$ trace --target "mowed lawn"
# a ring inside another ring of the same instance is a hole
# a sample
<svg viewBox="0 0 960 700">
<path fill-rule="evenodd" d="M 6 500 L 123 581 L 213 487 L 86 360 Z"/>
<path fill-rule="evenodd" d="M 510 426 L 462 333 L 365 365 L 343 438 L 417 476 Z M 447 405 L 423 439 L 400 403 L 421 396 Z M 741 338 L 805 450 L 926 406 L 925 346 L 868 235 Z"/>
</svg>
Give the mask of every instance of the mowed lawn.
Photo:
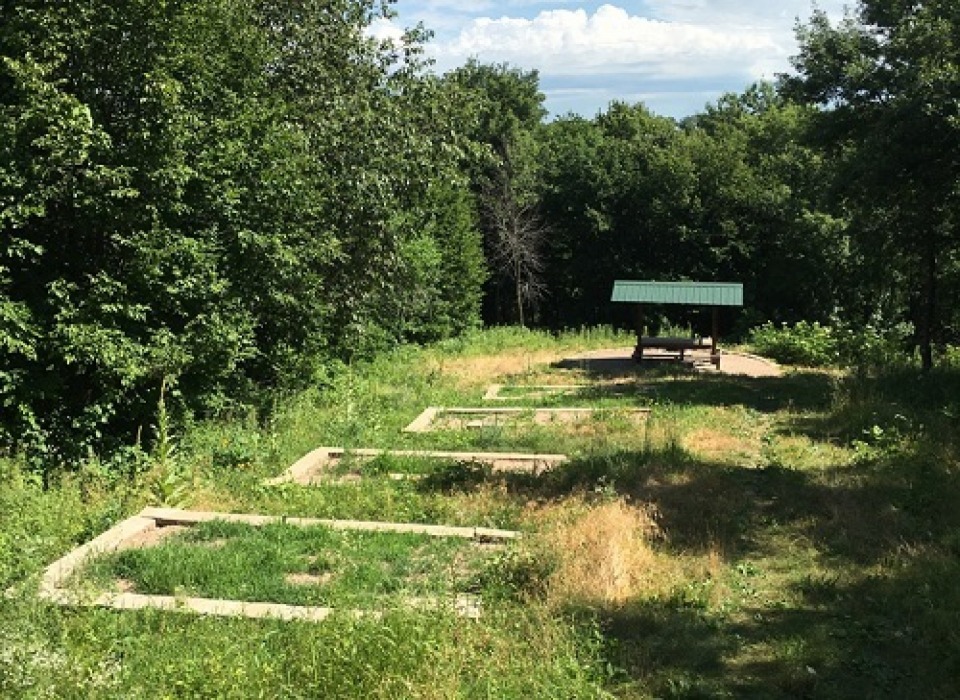
<svg viewBox="0 0 960 700">
<path fill-rule="evenodd" d="M 0 584 L 15 591 L 0 603 L 0 693 L 3 697 L 618 698 L 951 698 L 960 684 L 960 372 L 942 369 L 926 377 L 909 368 L 877 377 L 787 368 L 782 377 L 698 376 L 669 363 L 609 373 L 603 364 L 568 360 L 589 349 L 628 345 L 631 339 L 601 331 L 555 336 L 494 329 L 428 349 L 405 348 L 368 365 L 335 368 L 313 389 L 278 405 L 269 421 L 246 415 L 171 429 L 168 456 L 132 455 L 117 463 L 91 462 L 45 491 L 24 464 L 10 459 L 0 465 Z M 186 586 L 178 563 L 200 550 L 206 589 L 221 595 L 380 609 L 382 616 L 335 615 L 323 624 L 197 617 L 184 613 L 55 608 L 37 601 L 32 587 L 44 566 L 150 502 L 215 511 L 510 528 L 524 533 L 518 542 L 476 553 L 449 544 L 382 538 L 364 544 L 327 542 L 325 533 L 290 534 L 279 528 L 262 537 L 213 528 L 199 539 L 247 538 L 251 544 L 204 549 L 188 538 L 167 550 L 100 562 L 98 586 L 120 577 L 147 591 L 149 575 L 164 592 Z M 319 446 L 565 453 L 570 462 L 544 474 L 505 473 L 462 461 L 395 458 L 341 463 L 316 486 L 264 485 L 303 454 Z M 593 407 L 599 411 L 577 421 L 536 422 L 526 412 L 515 420 L 411 434 L 401 430 L 427 406 Z M 469 592 L 483 599 L 480 619 L 464 619 L 443 608 L 411 609 L 394 604 L 396 591 L 422 596 Z M 261 572 L 243 573 L 265 553 L 286 558 L 269 585 L 255 585 Z M 547 384 L 584 385 L 579 389 L 529 398 L 518 386 Z M 508 401 L 484 402 L 481 397 L 491 383 L 505 384 Z M 290 586 L 281 575 L 292 571 L 313 576 Z M 623 408 L 650 408 L 645 420 L 634 420 Z"/>
</svg>

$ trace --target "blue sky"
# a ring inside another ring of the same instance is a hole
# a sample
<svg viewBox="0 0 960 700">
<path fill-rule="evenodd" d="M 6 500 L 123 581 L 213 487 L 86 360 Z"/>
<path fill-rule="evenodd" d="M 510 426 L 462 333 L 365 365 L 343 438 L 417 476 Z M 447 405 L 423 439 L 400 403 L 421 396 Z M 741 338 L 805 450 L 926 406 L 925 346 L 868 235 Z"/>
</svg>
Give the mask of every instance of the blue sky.
<svg viewBox="0 0 960 700">
<path fill-rule="evenodd" d="M 577 0 L 398 0 L 394 7 L 399 16 L 390 23 L 378 23 L 373 31 L 384 37 L 420 22 L 436 33 L 428 48 L 440 72 L 461 64 L 471 57 L 490 64 L 504 62 L 526 69 L 538 68 L 547 108 L 554 117 L 571 111 L 591 118 L 613 100 L 644 103 L 656 113 L 680 118 L 700 111 L 725 92 L 739 92 L 758 79 L 771 79 L 789 69 L 789 57 L 797 51 L 793 31 L 797 17 L 806 20 L 814 10 L 811 0 L 615 0 L 608 2 L 584 2 Z M 844 0 L 818 0 L 817 6 L 836 18 L 842 16 Z"/>
</svg>

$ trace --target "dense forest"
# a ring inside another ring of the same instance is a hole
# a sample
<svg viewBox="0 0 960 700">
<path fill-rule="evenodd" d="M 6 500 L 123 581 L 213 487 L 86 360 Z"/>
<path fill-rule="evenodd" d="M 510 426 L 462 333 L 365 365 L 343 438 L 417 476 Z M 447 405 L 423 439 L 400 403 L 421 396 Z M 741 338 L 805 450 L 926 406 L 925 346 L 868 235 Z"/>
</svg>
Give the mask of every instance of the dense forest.
<svg viewBox="0 0 960 700">
<path fill-rule="evenodd" d="M 726 323 L 738 334 L 763 323 L 819 322 L 896 341 L 929 370 L 941 346 L 960 332 L 960 188 L 960 8 L 955 2 L 866 0 L 839 25 L 818 12 L 798 29 L 800 48 L 791 75 L 726 96 L 682 122 L 654 115 L 642 105 L 614 104 L 594 117 L 546 117 L 537 72 L 473 62 L 438 76 L 423 57 L 428 31 L 412 28 L 400 43 L 375 41 L 366 29 L 391 8 L 373 0 L 78 0 L 67 4 L 28 0 L 0 5 L 0 451 L 24 456 L 41 469 L 152 440 L 159 393 L 184 416 L 218 416 L 248 406 L 269 407 L 272 395 L 323 380 L 332 367 L 405 342 L 431 342 L 483 324 L 519 323 L 556 329 L 622 321 L 607 301 L 614 278 L 743 281 L 748 305 Z"/>
</svg>

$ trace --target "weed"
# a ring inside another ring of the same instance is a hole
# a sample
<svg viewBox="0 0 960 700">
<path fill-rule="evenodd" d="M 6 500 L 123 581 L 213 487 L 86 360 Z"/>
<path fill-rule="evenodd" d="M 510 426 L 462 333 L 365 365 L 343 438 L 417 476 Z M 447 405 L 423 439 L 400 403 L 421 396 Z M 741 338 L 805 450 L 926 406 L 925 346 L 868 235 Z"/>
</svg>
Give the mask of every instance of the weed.
<svg viewBox="0 0 960 700">
<path fill-rule="evenodd" d="M 521 528 L 525 538 L 504 550 L 434 550 L 424 544 L 296 544 L 292 533 L 257 542 L 252 534 L 186 536 L 134 555 L 129 573 L 156 569 L 168 590 L 247 592 L 271 600 L 327 600 L 365 606 L 413 592 L 444 596 L 461 589 L 484 595 L 483 617 L 466 625 L 439 611 L 391 610 L 378 622 L 336 616 L 323 625 L 195 618 L 158 612 L 61 611 L 20 598 L 1 601 L 0 696 L 149 697 L 605 697 L 953 697 L 958 677 L 960 502 L 960 373 L 945 366 L 925 376 L 909 366 L 872 374 L 808 371 L 761 379 L 644 371 L 610 391 L 593 369 L 552 363 L 591 347 L 631 344 L 607 332 L 553 335 L 500 328 L 427 349 L 402 348 L 372 361 L 330 370 L 320 385 L 279 402 L 272 417 L 261 424 L 255 416 L 167 428 L 169 447 L 104 466 L 92 458 L 84 474 L 44 484 L 15 460 L 0 460 L 0 586 L 33 580 L 46 564 L 143 505 L 146 463 L 175 463 L 198 475 L 190 501 L 213 510 Z M 477 406 L 488 383 L 510 384 L 517 377 L 527 384 L 593 382 L 591 389 L 549 404 L 654 408 L 647 422 L 634 424 L 613 414 L 574 425 L 502 425 L 488 432 L 445 431 L 411 436 L 399 431 L 427 405 Z M 349 446 L 454 449 L 477 447 L 569 453 L 571 461 L 541 476 L 503 474 L 468 465 L 385 458 L 358 467 L 346 460 L 337 469 L 362 476 L 345 484 L 263 486 L 263 482 L 318 445 Z M 114 468 L 136 480 L 133 489 L 108 474 Z M 393 472 L 427 477 L 396 482 Z"/>
</svg>

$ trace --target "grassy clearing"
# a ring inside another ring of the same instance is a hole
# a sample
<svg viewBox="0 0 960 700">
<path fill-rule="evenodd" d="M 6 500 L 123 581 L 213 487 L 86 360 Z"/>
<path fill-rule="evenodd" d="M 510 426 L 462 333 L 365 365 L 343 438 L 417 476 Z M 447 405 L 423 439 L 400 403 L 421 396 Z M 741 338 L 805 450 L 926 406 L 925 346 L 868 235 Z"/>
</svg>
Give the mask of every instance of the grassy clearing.
<svg viewBox="0 0 960 700">
<path fill-rule="evenodd" d="M 450 599 L 458 593 L 480 592 L 477 583 L 494 547 L 453 538 L 442 538 L 411 534 L 339 531 L 324 527 L 298 527 L 280 524 L 259 527 L 214 521 L 187 528 L 155 546 L 123 550 L 90 563 L 83 577 L 105 588 L 119 584 L 140 594 L 181 595 L 237 600 L 362 609 L 394 607 L 412 598 Z"/>
<path fill-rule="evenodd" d="M 617 379 L 563 358 L 593 347 L 630 344 L 602 332 L 559 338 L 502 329 L 423 351 L 405 349 L 371 364 L 332 374 L 318 389 L 290 399 L 267 426 L 245 421 L 197 425 L 176 436 L 179 477 L 196 486 L 180 505 L 228 511 L 520 528 L 528 535 L 519 544 L 484 560 L 470 581 L 488 597 L 483 619 L 467 623 L 437 612 L 393 611 L 381 625 L 349 619 L 318 625 L 192 618 L 155 612 L 64 611 L 37 605 L 27 596 L 0 603 L 0 695 L 12 697 L 259 697 L 501 697 L 740 698 L 955 697 L 960 678 L 960 478 L 960 372 L 947 368 L 925 378 L 908 369 L 876 377 L 796 370 L 780 378 L 694 377 L 666 368 Z M 164 493 L 125 480 L 115 483 L 96 465 L 47 492 L 9 461 L 3 467 L 0 571 L 6 584 L 28 579 L 70 547 Z M 588 387 L 571 396 L 506 405 L 650 406 L 654 413 L 640 425 L 610 418 L 578 424 L 407 436 L 399 431 L 427 405 L 478 406 L 489 384 L 586 383 Z M 569 453 L 572 461 L 538 478 L 442 461 L 384 458 L 360 465 L 343 462 L 333 472 L 356 477 L 311 488 L 290 484 L 267 488 L 262 482 L 320 444 L 353 447 L 538 450 Z M 275 582 L 289 567 L 318 575 L 300 549 L 270 574 Z M 427 581 L 457 554 L 439 552 L 427 558 L 442 565 L 411 580 Z M 226 553 L 184 541 L 181 546 L 209 558 Z M 456 590 L 460 579 L 440 573 L 436 590 Z M 255 546 L 278 556 L 285 543 Z M 389 585 L 408 586 L 411 576 L 400 574 Z M 394 480 L 393 473 L 417 474 L 417 480 Z M 364 589 L 353 582 L 344 596 Z"/>
</svg>

